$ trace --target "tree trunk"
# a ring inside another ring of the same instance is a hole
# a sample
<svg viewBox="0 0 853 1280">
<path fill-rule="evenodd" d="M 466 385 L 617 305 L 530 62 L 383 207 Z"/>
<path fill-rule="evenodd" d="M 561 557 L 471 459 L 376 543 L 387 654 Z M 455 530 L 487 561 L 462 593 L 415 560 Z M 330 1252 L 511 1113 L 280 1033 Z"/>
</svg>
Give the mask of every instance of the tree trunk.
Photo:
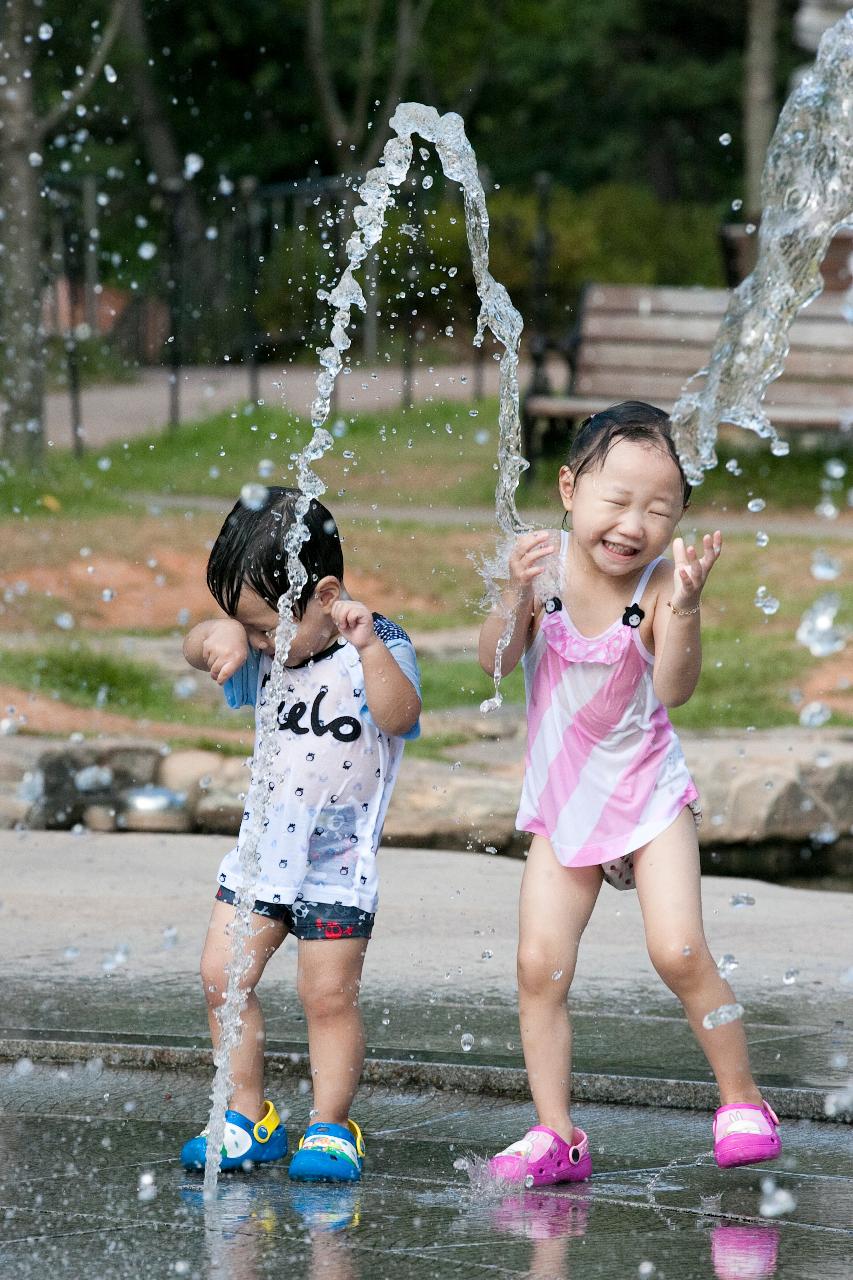
<svg viewBox="0 0 853 1280">
<path fill-rule="evenodd" d="M 42 275 L 40 266 L 41 246 L 40 168 L 28 158 L 41 150 L 39 122 L 34 109 L 32 87 L 32 39 L 39 19 L 31 0 L 6 0 L 1 69 L 5 78 L 0 109 L 0 205 L 4 214 L 0 227 L 0 366 L 2 370 L 3 415 L 2 452 L 13 463 L 36 465 L 43 453 L 44 340 L 41 317 Z"/>
<path fill-rule="evenodd" d="M 757 218 L 761 210 L 761 176 L 768 146 L 776 123 L 777 111 L 774 80 L 776 35 L 778 16 L 778 0 L 749 0 L 747 16 L 747 40 L 745 54 L 743 100 L 744 161 L 745 167 L 744 212 L 751 219 Z"/>
</svg>

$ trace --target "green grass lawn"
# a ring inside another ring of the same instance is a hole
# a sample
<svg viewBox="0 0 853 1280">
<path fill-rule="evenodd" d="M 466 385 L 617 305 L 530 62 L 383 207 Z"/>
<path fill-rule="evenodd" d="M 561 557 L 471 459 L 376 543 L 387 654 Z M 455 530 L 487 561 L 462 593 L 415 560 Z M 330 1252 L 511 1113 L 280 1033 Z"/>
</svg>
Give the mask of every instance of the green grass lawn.
<svg viewBox="0 0 853 1280">
<path fill-rule="evenodd" d="M 109 446 L 78 461 L 68 454 L 51 455 L 40 472 L 14 474 L 0 467 L 0 516 L 76 514 L 126 510 L 130 493 L 205 495 L 235 499 L 246 482 L 292 483 L 291 455 L 306 444 L 311 430 L 304 421 L 273 407 L 245 406 L 200 422 L 183 424 L 174 431 Z M 381 514 L 383 505 L 434 505 L 458 508 L 463 521 L 466 507 L 493 504 L 497 440 L 496 401 L 486 400 L 475 405 L 438 403 L 334 419 L 344 433 L 318 465 L 332 504 L 336 496 L 367 503 Z M 774 458 L 763 445 L 737 452 L 742 474 L 736 477 L 723 467 L 734 451 L 721 446 L 719 465 L 696 492 L 694 506 L 743 511 L 751 496 L 763 497 L 770 513 L 815 506 L 827 458 L 838 455 L 838 445 L 807 453 L 795 448 L 788 459 Z M 551 504 L 560 456 L 541 458 L 532 481 L 521 486 L 518 500 L 520 508 Z M 841 505 L 845 504 L 846 483 L 836 482 Z"/>
<path fill-rule="evenodd" d="M 84 708 L 98 707 L 136 718 L 173 723 L 175 740 L 180 740 L 182 725 L 239 728 L 251 722 L 251 711 L 229 713 L 223 705 L 176 696 L 175 683 L 150 664 L 108 657 L 79 644 L 76 648 L 4 652 L 3 663 L 4 681 Z M 783 634 L 740 633 L 730 628 L 708 626 L 703 637 L 705 657 L 701 681 L 691 701 L 671 714 L 675 725 L 688 729 L 770 727 L 797 724 L 796 712 L 788 694 L 810 662 L 808 655 Z M 459 707 L 474 709 L 493 692 L 492 682 L 475 662 L 420 658 L 424 709 L 437 710 Z M 522 704 L 524 697 L 522 673 L 519 667 L 501 682 L 501 691 L 507 703 Z M 417 755 L 438 756 L 460 739 L 450 731 L 420 745 Z"/>
<path fill-rule="evenodd" d="M 410 411 L 349 417 L 332 453 L 319 463 L 333 510 L 339 493 L 365 513 L 345 526 L 346 564 L 368 601 L 384 590 L 384 609 L 412 629 L 476 625 L 481 585 L 469 555 L 491 551 L 493 538 L 487 528 L 476 535 L 465 527 L 466 511 L 492 503 L 496 436 L 494 401 L 476 406 L 425 403 Z M 5 531 L 5 571 L 18 577 L 43 563 L 62 571 L 85 544 L 143 565 L 156 541 L 195 553 L 202 581 L 206 549 L 219 524 L 216 513 L 146 512 L 128 501 L 134 493 L 200 495 L 232 499 L 248 481 L 292 481 L 285 460 L 307 441 L 307 425 L 274 408 L 243 408 L 148 439 L 115 445 L 77 461 L 69 455 L 51 456 L 42 473 L 16 476 L 0 470 L 0 525 Z M 745 535 L 729 537 L 706 594 L 703 633 L 705 660 L 701 682 L 691 701 L 672 716 L 683 727 L 768 727 L 797 723 L 790 691 L 817 665 L 793 638 L 801 612 L 824 590 L 840 590 L 847 619 L 853 606 L 853 546 L 839 542 L 833 547 L 847 571 L 829 586 L 815 582 L 809 572 L 810 544 L 774 534 L 764 549 Z M 5 683 L 43 689 L 79 706 L 99 705 L 134 716 L 180 724 L 222 726 L 222 715 L 198 699 L 176 699 L 172 681 L 144 663 L 109 659 L 85 647 L 88 625 L 108 631 L 113 624 L 98 613 L 98 591 L 86 605 L 82 587 L 68 578 L 49 592 L 34 590 L 9 605 L 7 630 L 52 634 L 54 615 L 66 607 L 78 617 L 77 648 L 46 644 L 43 651 L 4 653 Z M 834 447 L 777 460 L 762 447 L 739 453 L 740 476 L 718 466 L 697 493 L 695 508 L 744 511 L 751 495 L 765 499 L 768 515 L 814 509 Z M 422 660 L 425 707 L 476 706 L 492 689 L 475 662 L 443 662 Z M 534 482 L 519 492 L 520 508 L 551 506 L 557 457 L 541 461 Z M 782 601 L 778 615 L 768 619 L 752 603 L 759 583 Z M 429 522 L 428 504 L 457 509 L 458 524 L 438 527 Z M 519 671 L 503 682 L 504 697 L 518 703 L 524 698 Z M 383 510 L 392 505 L 413 508 L 406 522 L 383 517 Z M 847 477 L 833 491 L 839 506 L 846 504 Z"/>
</svg>

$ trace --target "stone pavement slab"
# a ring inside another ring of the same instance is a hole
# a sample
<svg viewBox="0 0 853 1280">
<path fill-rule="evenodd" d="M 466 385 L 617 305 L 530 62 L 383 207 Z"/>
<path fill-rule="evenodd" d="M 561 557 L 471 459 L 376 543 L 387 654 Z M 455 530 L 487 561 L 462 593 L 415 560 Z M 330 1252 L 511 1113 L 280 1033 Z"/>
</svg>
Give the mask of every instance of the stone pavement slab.
<svg viewBox="0 0 853 1280">
<path fill-rule="evenodd" d="M 708 1119 L 683 1112 L 587 1105 L 579 1115 L 591 1138 L 595 1173 L 588 1184 L 537 1191 L 503 1192 L 478 1176 L 484 1157 L 525 1130 L 531 1119 L 530 1105 L 475 1096 L 363 1088 L 356 1111 L 368 1137 L 368 1163 L 358 1187 L 307 1187 L 290 1184 L 281 1166 L 221 1177 L 215 1200 L 204 1206 L 200 1176 L 183 1173 L 175 1154 L 206 1112 L 208 1081 L 202 1074 L 113 1070 L 93 1061 L 73 1068 L 0 1066 L 0 1101 L 4 1154 L 0 1172 L 0 1275 L 4 1280 L 40 1280 L 44 1275 L 105 1280 L 159 1280 L 176 1276 L 247 1280 L 302 1274 L 308 1280 L 440 1280 L 499 1277 L 547 1280 L 759 1280 L 847 1280 L 853 1240 L 853 1159 L 843 1129 L 801 1121 L 785 1125 L 785 1156 L 774 1167 L 718 1171 L 710 1158 Z M 306 1091 L 278 1097 L 293 1141 L 308 1119 Z"/>
<path fill-rule="evenodd" d="M 8 1058 L 88 1058 L 97 1053 L 119 1063 L 154 1061 L 200 1067 L 208 1062 L 206 1023 L 197 970 L 219 860 L 230 842 L 218 837 L 41 832 L 4 832 L 0 855 L 0 925 L 5 943 L 1 960 L 0 1052 Z M 370 1052 L 368 1078 L 481 1088 L 520 1097 L 525 1090 L 517 1028 L 514 978 L 517 898 L 523 863 L 484 855 L 382 847 L 383 897 L 365 969 L 364 1002 Z M 713 954 L 735 957 L 732 982 L 743 1005 L 758 1077 L 779 1109 L 795 1115 L 823 1115 L 825 1097 L 844 1088 L 849 1077 L 853 897 L 729 878 L 704 880 L 706 925 Z M 707 1065 L 688 1034 L 679 1004 L 654 975 L 645 952 L 637 897 L 604 887 L 583 945 L 573 994 L 579 1095 L 601 1100 L 668 1102 L 707 1109 L 713 1097 Z M 267 971 L 262 989 L 272 1056 L 278 1071 L 300 1074 L 305 1050 L 304 1023 L 295 993 L 295 943 L 289 939 Z"/>
</svg>

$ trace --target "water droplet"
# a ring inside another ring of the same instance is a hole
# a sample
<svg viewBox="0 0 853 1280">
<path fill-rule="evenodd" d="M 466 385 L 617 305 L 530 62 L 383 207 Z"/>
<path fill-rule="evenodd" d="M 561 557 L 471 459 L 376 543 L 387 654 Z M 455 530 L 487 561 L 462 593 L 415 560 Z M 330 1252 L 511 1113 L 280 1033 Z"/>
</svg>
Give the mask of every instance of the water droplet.
<svg viewBox="0 0 853 1280">
<path fill-rule="evenodd" d="M 178 678 L 174 683 L 172 687 L 174 696 L 180 700 L 185 700 L 191 697 L 196 693 L 198 686 L 197 679 L 191 675 L 185 675 Z"/>
<path fill-rule="evenodd" d="M 38 35 L 39 39 L 46 42 L 51 39 L 54 30 L 51 24 L 44 22 L 38 27 Z"/>
<path fill-rule="evenodd" d="M 138 1182 L 138 1200 L 144 1203 L 152 1201 L 157 1197 L 157 1190 L 154 1175 L 151 1171 L 145 1171 L 140 1174 Z"/>
<path fill-rule="evenodd" d="M 778 1187 L 774 1178 L 766 1177 L 761 1180 L 761 1198 L 759 1206 L 759 1212 L 762 1217 L 773 1218 L 790 1213 L 796 1208 L 796 1201 L 793 1195 L 785 1188 Z"/>
<path fill-rule="evenodd" d="M 755 543 L 760 548 L 766 547 L 769 543 L 770 539 L 769 535 L 766 531 L 760 530 L 755 534 Z"/>
<path fill-rule="evenodd" d="M 727 147 L 731 145 L 732 139 L 732 135 L 727 132 L 723 132 L 719 137 L 719 142 L 721 146 Z"/>
<path fill-rule="evenodd" d="M 493 958 L 493 952 L 488 949 L 482 951 L 481 955 L 481 959 L 487 960 Z"/>
<path fill-rule="evenodd" d="M 216 241 L 219 236 L 219 231 L 217 227 L 211 225 L 206 228 L 205 233 L 205 238 L 210 242 Z"/>
<path fill-rule="evenodd" d="M 751 498 L 747 504 L 747 509 L 752 513 L 759 513 L 764 510 L 766 506 L 766 502 L 760 498 Z"/>
<path fill-rule="evenodd" d="M 275 463 L 269 459 L 263 459 L 258 464 L 258 474 L 261 479 L 268 479 L 274 474 L 275 468 Z"/>
<path fill-rule="evenodd" d="M 551 973 L 551 981 L 559 981 L 563 974 L 563 969 L 558 969 Z"/>
<path fill-rule="evenodd" d="M 832 581 L 840 575 L 842 567 L 840 560 L 822 549 L 818 549 L 813 553 L 811 561 L 811 574 L 817 581 Z"/>
<path fill-rule="evenodd" d="M 733 954 L 726 953 L 717 961 L 717 968 L 721 977 L 726 978 L 738 968 L 738 962 Z"/>
<path fill-rule="evenodd" d="M 146 261 L 153 259 L 157 252 L 157 247 L 152 241 L 142 241 L 138 247 L 137 252 L 139 257 Z"/>
<path fill-rule="evenodd" d="M 734 894 L 730 898 L 730 905 L 734 908 L 741 908 L 755 905 L 755 899 L 752 895 L 745 893 Z"/>
<path fill-rule="evenodd" d="M 109 64 L 105 64 L 104 69 L 104 76 L 108 83 L 113 84 L 117 82 L 118 77 L 114 68 Z"/>
<path fill-rule="evenodd" d="M 703 1016 L 702 1024 L 705 1029 L 714 1029 L 742 1018 L 745 1010 L 740 1003 L 731 1003 L 722 1005 Z"/>
<path fill-rule="evenodd" d="M 783 975 L 782 981 L 784 985 L 794 985 L 799 974 L 799 969 L 793 968 L 785 971 Z"/>
<path fill-rule="evenodd" d="M 188 153 L 184 159 L 184 166 L 183 175 L 185 180 L 189 181 L 197 175 L 203 167 L 204 162 L 202 157 L 196 153 Z"/>
<path fill-rule="evenodd" d="M 731 208 L 734 212 L 738 212 L 742 209 L 743 205 L 743 199 L 737 198 L 731 201 Z"/>
<path fill-rule="evenodd" d="M 649 1260 L 640 1261 L 638 1268 L 638 1275 L 641 1280 L 649 1280 L 649 1278 L 655 1276 L 657 1272 L 657 1268 L 653 1262 Z"/>
<path fill-rule="evenodd" d="M 771 442 L 770 450 L 772 455 L 779 457 L 784 457 L 789 455 L 790 451 L 790 445 L 786 440 L 776 439 Z"/>
<path fill-rule="evenodd" d="M 463 1052 L 470 1052 L 473 1047 L 475 1042 L 474 1037 L 472 1034 L 466 1032 L 461 1036 L 460 1043 Z"/>
<path fill-rule="evenodd" d="M 257 511 L 262 509 L 268 497 L 269 491 L 266 486 L 255 483 L 247 483 L 240 489 L 240 502 L 247 509 L 251 511 Z"/>
<path fill-rule="evenodd" d="M 770 616 L 774 615 L 780 607 L 780 603 L 778 599 L 769 594 L 766 587 L 762 585 L 758 587 L 754 600 L 754 605 L 762 611 L 765 615 Z"/>
<path fill-rule="evenodd" d="M 63 612 L 54 616 L 54 622 L 57 627 L 63 630 L 70 630 L 74 628 L 75 624 L 74 616 L 68 612 Z"/>
<path fill-rule="evenodd" d="M 800 710 L 799 722 L 802 727 L 817 728 L 821 727 L 831 719 L 831 709 L 824 703 L 817 701 L 810 701 Z"/>
<path fill-rule="evenodd" d="M 423 177 L 422 182 L 422 186 L 424 190 L 429 190 L 433 185 L 434 180 L 432 176 L 427 174 Z"/>
<path fill-rule="evenodd" d="M 35 168 L 40 167 L 43 163 L 43 156 L 39 153 L 34 151 L 28 154 L 28 161 L 31 167 Z"/>
<path fill-rule="evenodd" d="M 827 846 L 836 842 L 839 837 L 839 832 L 831 822 L 827 821 L 810 833 L 809 837 L 813 844 L 820 846 Z"/>
<path fill-rule="evenodd" d="M 845 630 L 835 625 L 835 617 L 841 605 L 841 597 L 833 592 L 819 598 L 803 615 L 796 633 L 797 641 L 809 649 L 814 657 L 824 657 L 840 651 L 845 645 L 846 635 Z"/>
<path fill-rule="evenodd" d="M 826 475 L 832 479 L 838 480 L 843 479 L 847 472 L 847 466 L 841 459 L 835 458 L 831 458 L 826 461 L 824 465 L 824 471 Z"/>
<path fill-rule="evenodd" d="M 730 458 L 725 464 L 725 468 L 727 472 L 735 476 L 739 476 L 743 474 L 742 470 L 736 458 Z"/>
<path fill-rule="evenodd" d="M 527 1174 L 524 1180 L 524 1185 L 527 1190 L 533 1188 L 535 1184 L 535 1180 L 533 1174 Z"/>
<path fill-rule="evenodd" d="M 840 513 L 838 507 L 827 494 L 819 502 L 814 509 L 816 515 L 823 519 L 832 520 L 836 519 Z"/>
<path fill-rule="evenodd" d="M 453 1168 L 458 1171 L 467 1171 L 469 1167 L 469 1163 L 467 1159 L 460 1157 L 453 1161 Z"/>
</svg>

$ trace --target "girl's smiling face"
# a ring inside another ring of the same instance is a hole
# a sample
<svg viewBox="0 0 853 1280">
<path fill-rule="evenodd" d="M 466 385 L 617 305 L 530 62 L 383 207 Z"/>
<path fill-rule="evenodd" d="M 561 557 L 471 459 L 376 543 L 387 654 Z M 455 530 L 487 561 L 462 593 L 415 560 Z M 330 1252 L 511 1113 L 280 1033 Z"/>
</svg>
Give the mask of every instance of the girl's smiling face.
<svg viewBox="0 0 853 1280">
<path fill-rule="evenodd" d="M 576 484 L 572 473 L 565 465 L 560 471 L 559 490 L 565 510 L 572 513 L 572 541 L 592 562 L 598 570 L 612 577 L 632 574 L 660 555 L 669 544 L 683 511 L 683 481 L 676 464 L 665 449 L 620 439 L 610 448 L 600 468 L 582 473 Z"/>
</svg>

